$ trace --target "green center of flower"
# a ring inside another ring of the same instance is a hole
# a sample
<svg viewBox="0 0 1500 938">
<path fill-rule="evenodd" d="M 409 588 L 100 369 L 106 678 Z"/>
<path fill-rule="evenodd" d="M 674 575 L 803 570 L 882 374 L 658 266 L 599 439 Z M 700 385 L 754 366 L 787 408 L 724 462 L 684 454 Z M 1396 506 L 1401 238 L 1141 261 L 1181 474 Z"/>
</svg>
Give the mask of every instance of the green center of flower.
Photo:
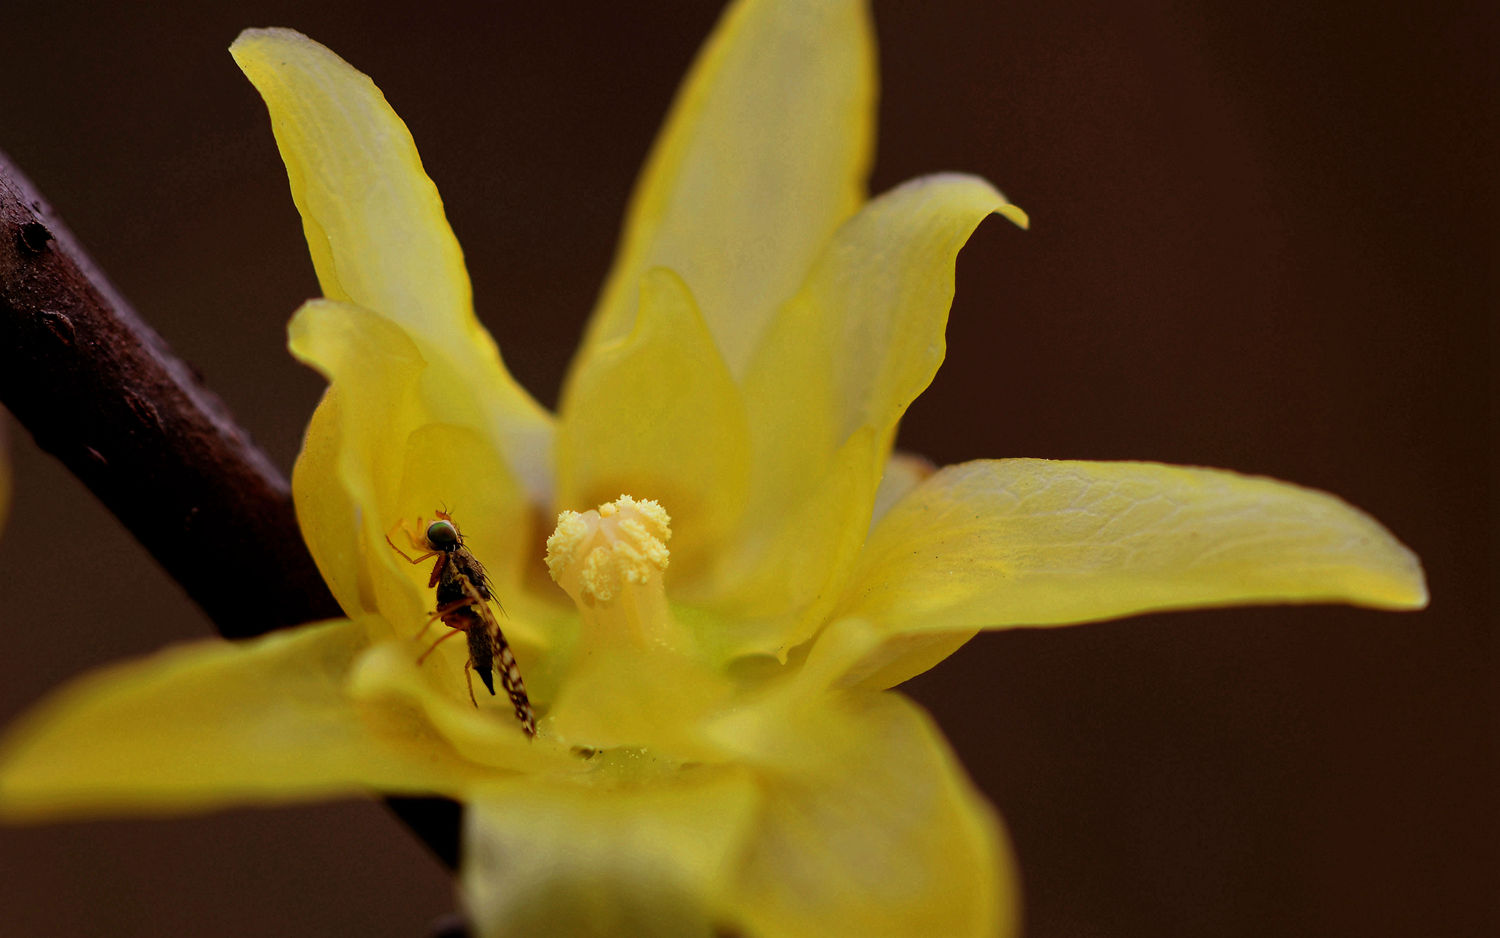
<svg viewBox="0 0 1500 938">
<path fill-rule="evenodd" d="M 562 511 L 553 534 L 548 539 L 546 561 L 553 580 L 573 599 L 584 621 L 586 640 L 608 642 L 622 639 L 637 646 L 679 650 L 685 637 L 669 610 L 662 576 L 669 562 L 670 517 L 658 502 L 624 496 L 586 512 Z"/>
</svg>

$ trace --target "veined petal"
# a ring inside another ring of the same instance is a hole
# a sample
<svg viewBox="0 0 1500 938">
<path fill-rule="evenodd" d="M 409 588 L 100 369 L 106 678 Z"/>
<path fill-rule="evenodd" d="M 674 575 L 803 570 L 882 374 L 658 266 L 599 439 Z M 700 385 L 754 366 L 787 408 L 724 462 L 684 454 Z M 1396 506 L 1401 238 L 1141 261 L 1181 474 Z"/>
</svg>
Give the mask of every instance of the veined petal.
<svg viewBox="0 0 1500 938">
<path fill-rule="evenodd" d="M 839 597 L 866 535 L 877 482 L 869 467 L 875 463 L 876 438 L 868 427 L 853 434 L 819 475 L 789 493 L 786 502 L 760 507 L 762 524 L 752 527 L 722 555 L 713 592 L 703 597 L 719 615 L 720 627 L 708 639 L 718 660 L 753 654 L 772 654 L 784 661 L 788 651 L 813 635 Z"/>
<path fill-rule="evenodd" d="M 797 3 L 741 0 L 728 8 L 694 65 L 655 144 L 632 199 L 619 252 L 590 326 L 585 348 L 620 338 L 633 327 L 640 277 L 654 266 L 678 271 L 693 291 L 732 374 L 740 374 L 765 323 L 798 285 L 820 246 L 863 199 L 873 139 L 875 75 L 872 32 L 864 0 L 816 0 Z"/>
<path fill-rule="evenodd" d="M 943 469 L 897 504 L 872 533 L 838 614 L 875 622 L 892 643 L 849 675 L 872 686 L 890 686 L 936 663 L 934 642 L 956 647 L 965 632 L 980 628 L 1059 625 L 1116 618 L 1153 610 L 1274 602 L 1341 602 L 1386 609 L 1420 609 L 1428 599 L 1419 559 L 1375 520 L 1332 495 L 1273 480 L 1224 471 L 1133 462 L 1087 462 L 1013 459 L 967 463 Z"/>
<path fill-rule="evenodd" d="M 980 221 L 997 211 L 1024 225 L 1025 217 L 986 182 L 974 177 L 949 174 L 916 179 L 873 200 L 835 234 L 795 298 L 780 310 L 761 343 L 743 383 L 756 446 L 756 467 L 773 490 L 792 487 L 816 473 L 858 427 L 872 427 L 884 445 L 871 472 L 880 472 L 897 419 L 930 382 L 945 355 L 944 333 L 953 293 L 955 256 Z"/>
<path fill-rule="evenodd" d="M 168 649 L 157 655 L 90 673 L 62 690 L 15 726 L 0 747 L 0 815 L 13 820 L 40 820 L 108 812 L 177 813 L 256 803 L 278 803 L 376 791 L 459 794 L 478 773 L 433 734 L 414 733 L 386 712 L 357 708 L 343 693 L 343 680 L 352 660 L 366 645 L 365 627 L 356 622 L 340 621 L 281 631 L 244 643 L 210 641 Z"/>
<path fill-rule="evenodd" d="M 324 373 L 331 385 L 313 418 L 293 472 L 293 496 L 304 538 L 337 599 L 349 614 L 379 611 L 398 629 L 406 622 L 414 633 L 426 619 L 432 596 L 423 589 L 430 566 L 415 569 L 386 544 L 387 535 L 408 554 L 415 550 L 400 528 L 445 506 L 453 512 L 473 550 L 489 567 L 498 588 L 509 593 L 529 559 L 533 519 L 521 487 L 487 437 L 468 426 L 450 424 L 444 419 L 462 411 L 463 389 L 433 370 L 406 332 L 391 320 L 347 304 L 318 299 L 302 306 L 290 324 L 290 347 L 297 358 Z"/>
<path fill-rule="evenodd" d="M 442 361 L 481 403 L 489 426 L 505 443 L 506 457 L 534 494 L 548 491 L 551 422 L 543 409 L 522 390 L 504 367 L 495 344 L 474 317 L 470 285 L 458 244 L 447 223 L 436 188 L 426 175 L 408 130 L 370 79 L 323 46 L 287 28 L 243 31 L 230 52 L 265 100 L 325 297 L 358 305 L 403 326 L 429 361 Z"/>
<path fill-rule="evenodd" d="M 590 349 L 563 399 L 557 440 L 558 508 L 582 511 L 627 493 L 659 501 L 672 514 L 672 567 L 674 582 L 681 583 L 704 565 L 705 556 L 724 538 L 743 512 L 748 475 L 749 435 L 741 397 L 686 286 L 673 272 L 656 268 L 642 282 L 638 320 L 632 332 L 616 341 Z"/>
<path fill-rule="evenodd" d="M 292 474 L 292 490 L 300 527 L 313 557 L 340 606 L 351 616 L 380 608 L 367 559 L 375 537 L 383 536 L 381 519 L 365 517 L 373 507 L 381 515 L 396 511 L 396 486 L 405 449 L 405 436 L 427 420 L 416 390 L 426 363 L 402 330 L 390 321 L 355 307 L 328 301 L 310 301 L 295 314 L 289 329 L 292 354 L 323 372 L 331 384 L 312 417 Z"/>
<path fill-rule="evenodd" d="M 470 288 L 459 245 L 447 223 L 436 187 L 426 175 L 409 131 L 371 80 L 324 46 L 290 29 L 246 29 L 230 48 L 232 56 L 265 100 L 325 298 L 359 304 L 441 344 L 477 341 Z"/>
<path fill-rule="evenodd" d="M 795 298 L 782 308 L 771 324 L 744 379 L 744 397 L 751 427 L 753 454 L 749 507 L 733 553 L 721 559 L 714 602 L 766 616 L 778 613 L 799 624 L 780 638 L 795 645 L 812 633 L 803 629 L 812 617 L 807 605 L 816 595 L 827 607 L 841 593 L 846 555 L 796 548 L 838 540 L 824 528 L 852 525 L 856 549 L 872 516 L 874 498 L 900 415 L 931 380 L 944 355 L 944 331 L 952 296 L 956 254 L 981 220 L 997 211 L 1024 225 L 1025 217 L 982 179 L 945 174 L 914 180 L 872 201 L 835 234 Z M 826 513 L 797 514 L 787 508 L 803 504 L 818 487 L 837 496 Z M 765 587 L 790 567 L 798 580 L 818 583 L 814 594 Z M 863 461 L 848 461 L 850 445 L 862 433 L 871 439 Z M 842 502 L 856 498 L 850 512 Z"/>
<path fill-rule="evenodd" d="M 747 707 L 720 721 L 714 735 L 728 747 L 738 746 L 744 762 L 759 766 L 764 798 L 745 859 L 735 906 L 747 934 L 820 937 L 830 935 L 888 936 L 927 935 L 990 937 L 1014 933 L 1019 915 L 1014 870 L 997 818 L 974 788 L 926 714 L 899 694 L 832 695 L 798 707 Z"/>
<path fill-rule="evenodd" d="M 615 786 L 521 779 L 492 785 L 477 793 L 466 811 L 462 887 L 472 919 L 480 936 L 632 936 L 636 938 L 714 935 L 724 923 L 718 917 L 722 894 L 733 886 L 736 859 L 757 801 L 755 785 L 743 772 L 705 770 L 699 778 L 682 772 L 664 783 Z"/>
</svg>

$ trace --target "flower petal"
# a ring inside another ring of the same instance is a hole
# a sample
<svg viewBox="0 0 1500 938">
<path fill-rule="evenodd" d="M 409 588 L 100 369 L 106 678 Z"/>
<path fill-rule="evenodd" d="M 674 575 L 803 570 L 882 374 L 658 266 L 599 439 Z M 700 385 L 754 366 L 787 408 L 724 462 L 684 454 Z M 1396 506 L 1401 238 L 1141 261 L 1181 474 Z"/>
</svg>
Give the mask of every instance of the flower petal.
<svg viewBox="0 0 1500 938">
<path fill-rule="evenodd" d="M 860 427 L 873 427 L 884 446 L 874 472 L 880 472 L 898 418 L 931 381 L 945 354 L 944 333 L 953 293 L 955 256 L 980 221 L 997 211 L 1024 225 L 1026 219 L 983 179 L 948 173 L 914 180 L 873 200 L 835 234 L 795 298 L 778 312 L 757 352 L 743 383 L 756 445 L 757 469 L 767 473 L 770 488 L 783 491 L 816 474 L 851 434 Z"/>
<path fill-rule="evenodd" d="M 424 357 L 452 370 L 451 378 L 479 397 L 492 430 L 504 440 L 506 456 L 534 493 L 546 493 L 549 482 L 550 422 L 544 410 L 521 389 L 504 367 L 495 344 L 474 317 L 470 285 L 460 249 L 447 223 L 436 188 L 426 175 L 408 130 L 370 79 L 323 46 L 287 28 L 245 30 L 230 48 L 236 61 L 265 100 L 325 297 L 352 303 L 400 324 L 416 341 Z"/>
<path fill-rule="evenodd" d="M 278 803 L 371 791 L 459 794 L 478 773 L 431 733 L 420 733 L 385 712 L 356 708 L 343 693 L 344 674 L 367 641 L 360 623 L 342 621 L 283 630 L 246 643 L 210 641 L 168 649 L 153 656 L 93 672 L 62 690 L 14 727 L 0 748 L 0 816 L 31 820 L 120 812 L 177 813 L 243 804 Z"/>
<path fill-rule="evenodd" d="M 576 659 L 561 685 L 557 699 L 542 724 L 542 732 L 574 744 L 596 749 L 647 751 L 681 762 L 700 761 L 714 757 L 696 733 L 696 722 L 702 715 L 722 705 L 734 690 L 721 672 L 707 667 L 688 656 L 622 642 L 602 643 Z"/>
<path fill-rule="evenodd" d="M 620 249 L 586 338 L 586 348 L 624 336 L 633 326 L 641 276 L 653 267 L 669 267 L 681 275 L 694 292 L 731 373 L 740 374 L 760 332 L 778 305 L 793 293 L 821 244 L 861 202 L 872 149 L 875 81 L 873 42 L 866 4 L 860 0 L 822 0 L 800 3 L 741 0 L 725 12 L 679 93 L 633 194 Z"/>
<path fill-rule="evenodd" d="M 320 299 L 303 305 L 289 326 L 292 353 L 327 376 L 331 385 L 313 418 L 293 472 L 293 493 L 304 538 L 337 599 L 348 613 L 381 611 L 395 627 L 408 622 L 413 633 L 426 618 L 432 597 L 424 591 L 427 569 L 416 570 L 386 544 L 387 533 L 408 553 L 412 547 L 396 527 L 448 506 L 459 520 L 467 542 L 491 569 L 497 588 L 509 592 L 532 555 L 527 543 L 535 524 L 520 485 L 485 436 L 470 426 L 452 424 L 441 418 L 465 418 L 464 391 L 427 363 L 411 338 L 397 323 L 355 306 Z"/>
<path fill-rule="evenodd" d="M 593 348 L 581 364 L 562 404 L 557 441 L 558 507 L 583 511 L 627 493 L 660 501 L 672 517 L 672 573 L 675 585 L 691 577 L 739 518 L 744 506 L 749 457 L 748 430 L 741 397 L 685 284 L 671 271 L 655 268 L 642 280 L 639 316 L 632 333 L 614 342 Z"/>
<path fill-rule="evenodd" d="M 721 721 L 715 735 L 727 745 L 740 744 L 742 759 L 759 766 L 764 798 L 744 864 L 735 906 L 746 933 L 785 936 L 990 936 L 1014 933 L 1019 912 L 1014 870 L 996 817 L 968 779 L 929 718 L 900 694 L 832 696 L 795 708 L 746 708 Z"/>
<path fill-rule="evenodd" d="M 756 803 L 755 785 L 741 773 L 710 771 L 675 774 L 665 783 L 623 786 L 577 785 L 555 779 L 542 783 L 521 779 L 488 787 L 476 796 L 467 809 L 461 879 L 467 905 L 479 936 L 670 936 L 715 934 L 720 894 L 733 883 L 735 859 Z"/>
<path fill-rule="evenodd" d="M 396 487 L 405 450 L 405 437 L 428 419 L 415 391 L 426 363 L 402 330 L 388 320 L 358 308 L 329 301 L 310 301 L 295 314 L 289 330 L 292 353 L 324 374 L 331 383 L 312 418 L 292 474 L 293 496 L 302 533 L 328 585 L 348 615 L 379 609 L 366 559 L 377 536 L 384 536 L 382 519 L 364 517 L 367 512 L 383 515 L 396 511 Z"/>
<path fill-rule="evenodd" d="M 831 526 L 847 529 L 858 545 L 872 516 L 874 497 L 900 416 L 932 378 L 944 355 L 944 331 L 953 292 L 955 256 L 979 222 L 996 211 L 1023 225 L 1026 218 L 985 181 L 957 174 L 916 179 L 872 201 L 834 235 L 796 297 L 777 313 L 744 379 L 744 394 L 754 447 L 751 489 L 743 530 L 734 540 L 739 551 L 724 556 L 715 588 L 719 605 L 781 615 L 794 623 L 774 638 L 792 645 L 805 639 L 840 592 L 853 555 L 826 551 Z M 826 514 L 792 511 L 818 490 L 835 495 Z M 813 592 L 766 588 L 790 569 L 797 580 L 817 584 Z M 851 443 L 863 432 L 871 441 L 862 459 L 849 460 Z M 781 609 L 766 608 L 771 601 L 781 601 Z"/>
<path fill-rule="evenodd" d="M 489 697 L 480 686 L 477 707 L 471 703 L 464 687 L 467 653 L 459 641 L 446 642 L 422 667 L 416 662 L 421 646 L 410 642 L 388 641 L 376 643 L 353 664 L 346 689 L 351 698 L 367 706 L 405 715 L 413 727 L 442 739 L 462 758 L 477 767 L 482 766 L 505 773 L 518 772 L 570 774 L 585 770 L 579 759 L 550 739 L 526 737 L 501 687 L 499 695 Z M 527 676 L 528 691 L 537 683 L 534 672 Z"/>
<path fill-rule="evenodd" d="M 980 628 L 1057 625 L 1110 619 L 1153 610 L 1275 602 L 1343 602 L 1384 609 L 1421 608 L 1428 600 L 1419 559 L 1372 518 L 1331 495 L 1274 480 L 1215 470 L 1132 462 L 1085 462 L 1014 459 L 972 462 L 943 469 L 896 505 L 873 531 L 838 613 L 876 623 L 893 642 L 849 676 L 873 686 L 889 686 L 936 663 L 932 641 L 956 647 L 965 632 Z"/>
<path fill-rule="evenodd" d="M 721 556 L 715 592 L 710 597 L 720 628 L 710 638 L 715 659 L 722 661 L 743 655 L 770 654 L 784 660 L 788 651 L 814 634 L 839 596 L 867 533 L 877 480 L 868 468 L 875 463 L 876 438 L 869 428 L 854 433 L 822 472 L 801 489 L 793 491 L 784 503 L 760 508 L 763 523 L 749 531 Z"/>
</svg>

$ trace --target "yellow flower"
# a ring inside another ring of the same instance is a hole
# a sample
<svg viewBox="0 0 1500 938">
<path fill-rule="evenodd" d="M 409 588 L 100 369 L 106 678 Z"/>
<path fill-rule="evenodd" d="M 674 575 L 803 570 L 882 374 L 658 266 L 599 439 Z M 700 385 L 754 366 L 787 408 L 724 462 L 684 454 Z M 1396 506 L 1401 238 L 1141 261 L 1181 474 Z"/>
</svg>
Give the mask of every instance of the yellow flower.
<svg viewBox="0 0 1500 938">
<path fill-rule="evenodd" d="M 1137 463 L 984 460 L 935 471 L 891 451 L 897 421 L 939 367 L 957 250 L 988 214 L 1027 221 L 985 181 L 961 175 L 926 176 L 866 202 L 874 90 L 872 40 L 863 2 L 732 4 L 682 90 L 633 199 L 622 246 L 554 417 L 518 387 L 474 315 L 463 258 L 406 129 L 371 82 L 321 46 L 289 30 L 247 30 L 231 51 L 266 101 L 324 294 L 294 316 L 291 351 L 330 379 L 293 474 L 303 535 L 349 620 L 302 627 L 243 644 L 202 643 L 90 676 L 62 692 L 12 733 L 0 758 L 0 812 L 29 819 L 118 811 L 175 812 L 366 791 L 442 794 L 468 803 L 462 878 L 470 911 L 484 934 L 994 935 L 1015 929 L 1014 879 L 998 823 L 927 717 L 891 687 L 939 662 L 979 629 L 1067 624 L 1189 606 L 1310 600 L 1413 609 L 1427 599 L 1418 560 L 1372 519 L 1327 494 L 1228 472 Z M 507 613 L 499 617 L 540 720 L 531 739 L 503 696 L 469 704 L 463 642 L 445 642 L 421 664 L 416 636 L 435 604 L 427 562 L 409 565 L 387 543 L 446 505 Z"/>
</svg>

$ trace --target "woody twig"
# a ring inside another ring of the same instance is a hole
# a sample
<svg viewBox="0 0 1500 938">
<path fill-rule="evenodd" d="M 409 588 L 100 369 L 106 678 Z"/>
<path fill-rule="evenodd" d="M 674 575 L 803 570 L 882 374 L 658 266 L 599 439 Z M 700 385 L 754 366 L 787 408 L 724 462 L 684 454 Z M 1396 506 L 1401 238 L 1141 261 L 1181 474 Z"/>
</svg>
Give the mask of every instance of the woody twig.
<svg viewBox="0 0 1500 938">
<path fill-rule="evenodd" d="M 99 498 L 193 599 L 226 638 L 244 638 L 282 627 L 343 615 L 311 560 L 295 521 L 288 482 L 235 422 L 225 406 L 115 292 L 35 189 L 0 152 L 0 400 L 43 449 L 56 457 Z M 392 807 L 450 867 L 456 864 L 459 808 L 453 803 L 426 799 L 391 799 Z"/>
</svg>

